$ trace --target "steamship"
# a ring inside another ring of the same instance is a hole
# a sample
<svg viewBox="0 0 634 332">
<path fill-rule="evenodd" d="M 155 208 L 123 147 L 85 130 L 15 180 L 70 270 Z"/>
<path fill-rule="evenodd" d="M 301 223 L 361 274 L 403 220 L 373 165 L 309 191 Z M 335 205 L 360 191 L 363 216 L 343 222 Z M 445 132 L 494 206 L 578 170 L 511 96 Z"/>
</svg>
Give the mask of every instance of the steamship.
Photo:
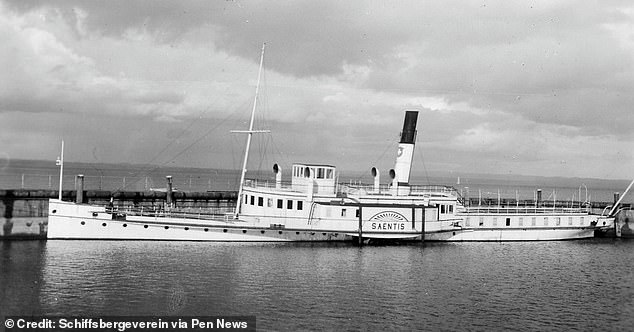
<svg viewBox="0 0 634 332">
<path fill-rule="evenodd" d="M 424 241 L 525 241 L 579 239 L 592 237 L 596 228 L 602 225 L 613 223 L 613 218 L 591 214 L 587 208 L 544 207 L 538 204 L 530 207 L 471 207 L 452 186 L 414 185 L 409 183 L 416 136 L 418 111 L 406 110 L 394 168 L 388 172 L 389 184 L 381 184 L 379 170 L 371 168 L 375 183 L 369 185 L 340 184 L 336 167 L 328 164 L 296 163 L 290 167 L 290 182 L 282 181 L 282 168 L 274 164 L 275 181 L 267 182 L 244 178 L 252 134 L 262 132 L 253 129 L 257 98 L 264 51 L 263 46 L 258 80 L 249 129 L 241 132 L 248 134 L 236 207 L 233 213 L 215 215 L 177 211 L 168 206 L 160 212 L 126 209 L 64 201 L 60 198 L 49 200 L 48 239 L 176 240 L 197 241 L 360 241 L 378 239 Z M 63 170 L 63 151 L 60 170 Z"/>
<path fill-rule="evenodd" d="M 531 207 L 469 206 L 454 187 L 446 186 L 409 184 L 409 179 L 414 150 L 418 111 L 406 111 L 394 169 L 389 171 L 390 183 L 382 186 L 378 170 L 373 167 L 374 185 L 339 184 L 336 166 L 326 164 L 295 163 L 290 170 L 291 182 L 282 182 L 282 168 L 274 164 L 275 182 L 242 179 L 235 213 L 221 215 L 192 214 L 166 209 L 160 213 L 153 211 L 127 210 L 56 200 L 49 201 L 48 239 L 120 239 L 153 240 L 232 241 L 360 241 L 372 239 L 451 241 L 526 241 L 580 239 L 592 237 L 597 228 L 613 222 L 613 218 L 592 214 L 585 208 L 544 207 L 539 201 Z"/>
</svg>

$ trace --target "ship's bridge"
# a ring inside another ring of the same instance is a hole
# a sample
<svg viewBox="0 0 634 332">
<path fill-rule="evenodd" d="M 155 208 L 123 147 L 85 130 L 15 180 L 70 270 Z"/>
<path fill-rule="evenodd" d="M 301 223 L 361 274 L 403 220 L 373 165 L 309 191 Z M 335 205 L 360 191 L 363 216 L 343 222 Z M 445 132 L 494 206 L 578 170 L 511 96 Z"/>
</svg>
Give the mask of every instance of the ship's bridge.
<svg viewBox="0 0 634 332">
<path fill-rule="evenodd" d="M 293 190 L 302 191 L 306 191 L 309 186 L 313 186 L 312 192 L 318 194 L 334 194 L 336 186 L 336 167 L 330 165 L 316 164 L 301 164 L 297 163 L 292 165 L 292 186 Z"/>
</svg>

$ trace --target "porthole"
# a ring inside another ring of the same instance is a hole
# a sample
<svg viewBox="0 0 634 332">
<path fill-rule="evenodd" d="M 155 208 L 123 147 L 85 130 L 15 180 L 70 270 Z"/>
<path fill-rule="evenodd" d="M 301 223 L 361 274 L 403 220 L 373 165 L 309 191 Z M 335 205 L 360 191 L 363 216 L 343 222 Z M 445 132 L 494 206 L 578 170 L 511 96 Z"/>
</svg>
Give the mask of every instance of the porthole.
<svg viewBox="0 0 634 332">
<path fill-rule="evenodd" d="M 454 237 L 456 234 L 456 232 L 453 232 Z"/>
<path fill-rule="evenodd" d="M 297 235 L 301 234 L 299 233 L 301 232 L 296 232 Z"/>
<path fill-rule="evenodd" d="M 102 226 L 106 227 L 104 226 L 108 225 L 106 223 L 102 223 Z"/>
<path fill-rule="evenodd" d="M 121 226 L 126 227 L 127 227 L 127 224 L 124 224 Z"/>
<path fill-rule="evenodd" d="M 148 225 L 144 225 L 144 228 L 148 228 Z"/>
<path fill-rule="evenodd" d="M 85 225 L 85 221 L 81 221 L 81 225 Z"/>
<path fill-rule="evenodd" d="M 311 235 L 315 235 L 314 231 L 312 234 L 311 232 Z"/>
<path fill-rule="evenodd" d="M 210 229 L 206 228 L 204 230 L 205 232 L 209 232 L 207 231 Z"/>
<path fill-rule="evenodd" d="M 279 231 L 279 234 L 283 234 L 283 231 Z"/>
<path fill-rule="evenodd" d="M 223 229 L 223 232 L 226 233 L 227 231 L 227 229 Z"/>
<path fill-rule="evenodd" d="M 165 230 L 169 229 L 169 226 L 164 226 L 164 229 L 167 229 Z"/>
<path fill-rule="evenodd" d="M 261 233 L 264 234 L 266 232 L 263 230 L 261 230 Z"/>
<path fill-rule="evenodd" d="M 55 210 L 54 208 L 52 211 L 53 214 L 57 212 L 56 208 Z"/>
<path fill-rule="evenodd" d="M 243 233 L 247 233 L 247 230 L 242 230 Z"/>
<path fill-rule="evenodd" d="M 189 230 L 189 227 L 185 227 L 184 229 L 185 231 Z"/>
<path fill-rule="evenodd" d="M 337 237 L 338 235 L 338 233 L 334 233 L 334 236 Z"/>
<path fill-rule="evenodd" d="M 324 233 L 321 234 L 325 236 L 326 234 L 328 234 L 324 232 Z"/>
<path fill-rule="evenodd" d="M 92 215 L 93 217 L 97 217 L 98 215 L 98 213 L 97 212 L 93 212 Z"/>
</svg>

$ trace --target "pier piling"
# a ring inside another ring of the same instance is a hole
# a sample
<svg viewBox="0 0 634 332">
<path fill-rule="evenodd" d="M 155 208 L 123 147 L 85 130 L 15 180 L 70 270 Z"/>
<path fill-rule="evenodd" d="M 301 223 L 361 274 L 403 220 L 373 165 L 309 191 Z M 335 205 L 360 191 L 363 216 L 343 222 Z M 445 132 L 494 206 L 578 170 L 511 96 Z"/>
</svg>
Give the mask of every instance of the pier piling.
<svg viewBox="0 0 634 332">
<path fill-rule="evenodd" d="M 425 208 L 423 208 L 422 211 L 421 228 L 421 243 L 424 243 L 425 239 L 425 218 Z"/>
<path fill-rule="evenodd" d="M 172 176 L 166 176 L 167 185 L 166 192 L 166 202 L 167 208 L 171 208 L 172 204 L 172 180 Z"/>
<path fill-rule="evenodd" d="M 363 221 L 362 217 L 363 215 L 362 211 L 362 207 L 360 204 L 359 206 L 358 231 L 358 242 L 359 246 L 362 246 L 363 244 L 363 234 L 362 227 Z"/>
<path fill-rule="evenodd" d="M 84 199 L 84 174 L 80 174 L 76 176 L 76 203 L 80 204 L 83 203 Z"/>
</svg>

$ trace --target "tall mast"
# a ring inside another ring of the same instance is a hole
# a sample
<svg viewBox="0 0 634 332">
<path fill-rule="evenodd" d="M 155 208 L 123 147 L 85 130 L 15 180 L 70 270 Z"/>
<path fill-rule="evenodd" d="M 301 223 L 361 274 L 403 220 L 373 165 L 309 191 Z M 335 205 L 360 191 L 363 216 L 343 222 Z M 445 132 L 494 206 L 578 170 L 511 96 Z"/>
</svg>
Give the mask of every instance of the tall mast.
<svg viewBox="0 0 634 332">
<path fill-rule="evenodd" d="M 249 127 L 248 131 L 233 131 L 231 132 L 243 133 L 247 133 L 247 139 L 240 180 L 239 184 L 239 188 L 236 206 L 234 214 L 234 218 L 237 218 L 240 211 L 240 207 L 242 202 L 242 197 L 243 187 L 245 176 L 247 171 L 246 166 L 247 168 L 248 157 L 253 133 L 269 132 L 267 131 L 255 131 L 253 130 L 255 114 L 257 103 L 260 83 L 262 70 L 263 66 L 264 55 L 266 43 L 263 43 L 261 53 L 260 63 L 259 68 L 254 100 L 253 105 L 250 121 Z"/>
</svg>

